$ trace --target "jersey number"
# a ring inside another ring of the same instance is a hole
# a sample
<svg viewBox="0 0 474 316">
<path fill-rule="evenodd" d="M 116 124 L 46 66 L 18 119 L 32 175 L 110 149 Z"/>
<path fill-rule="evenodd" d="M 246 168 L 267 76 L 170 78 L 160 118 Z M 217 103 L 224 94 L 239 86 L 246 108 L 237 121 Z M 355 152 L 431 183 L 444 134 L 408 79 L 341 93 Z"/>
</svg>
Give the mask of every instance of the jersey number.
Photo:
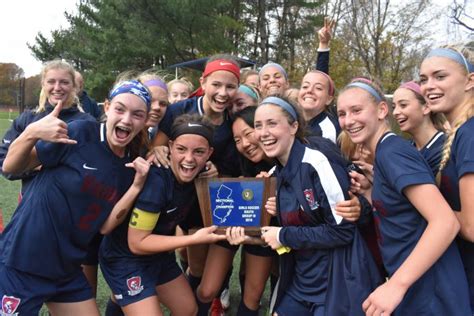
<svg viewBox="0 0 474 316">
<path fill-rule="evenodd" d="M 79 228 L 82 230 L 89 230 L 91 227 L 91 223 L 97 219 L 101 212 L 101 208 L 97 203 L 96 205 L 95 203 L 90 205 L 87 209 L 86 214 L 81 217 L 79 223 Z"/>
</svg>

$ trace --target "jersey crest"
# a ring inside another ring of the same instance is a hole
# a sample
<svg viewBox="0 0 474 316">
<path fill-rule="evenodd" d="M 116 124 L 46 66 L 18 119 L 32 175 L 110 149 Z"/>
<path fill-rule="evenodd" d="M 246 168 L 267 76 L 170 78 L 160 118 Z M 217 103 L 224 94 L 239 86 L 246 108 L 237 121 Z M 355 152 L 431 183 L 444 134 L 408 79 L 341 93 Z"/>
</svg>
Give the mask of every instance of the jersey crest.
<svg viewBox="0 0 474 316">
<path fill-rule="evenodd" d="M 305 189 L 304 192 L 305 199 L 306 199 L 308 203 L 311 210 L 314 210 L 318 208 L 319 206 L 319 204 L 316 200 L 315 202 L 313 191 L 312 189 Z"/>
<path fill-rule="evenodd" d="M 15 316 L 19 313 L 15 313 L 21 301 L 21 299 L 11 296 L 4 295 L 2 299 L 2 311 L 1 315 L 10 316 Z"/>
<path fill-rule="evenodd" d="M 134 296 L 142 292 L 144 288 L 142 284 L 141 286 L 141 277 L 139 276 L 135 276 L 128 279 L 127 280 L 127 285 L 129 289 L 128 293 L 130 296 Z"/>
</svg>

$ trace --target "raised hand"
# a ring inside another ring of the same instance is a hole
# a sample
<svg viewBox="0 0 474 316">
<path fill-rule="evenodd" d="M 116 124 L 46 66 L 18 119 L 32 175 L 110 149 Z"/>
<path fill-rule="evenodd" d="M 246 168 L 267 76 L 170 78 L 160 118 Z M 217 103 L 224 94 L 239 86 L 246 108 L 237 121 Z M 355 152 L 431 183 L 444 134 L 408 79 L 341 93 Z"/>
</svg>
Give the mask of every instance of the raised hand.
<svg viewBox="0 0 474 316">
<path fill-rule="evenodd" d="M 141 157 L 137 157 L 134 161 L 129 163 L 125 164 L 126 167 L 135 169 L 136 173 L 134 178 L 133 185 L 140 190 L 142 189 L 146 181 L 150 166 L 150 162 L 147 161 Z"/>
<path fill-rule="evenodd" d="M 34 129 L 34 133 L 36 138 L 46 141 L 59 143 L 72 144 L 76 144 L 77 141 L 69 138 L 68 134 L 68 128 L 65 122 L 58 118 L 63 106 L 61 101 L 59 101 L 51 113 L 34 123 L 30 124 L 30 129 Z"/>
<path fill-rule="evenodd" d="M 216 167 L 211 161 L 207 161 L 205 171 L 201 172 L 198 177 L 201 178 L 208 178 L 217 177 L 218 175 L 218 171 Z"/>
<path fill-rule="evenodd" d="M 151 151 L 150 155 L 149 155 L 147 161 L 155 163 L 158 167 L 162 166 L 166 168 L 169 168 L 170 164 L 169 155 L 170 151 L 168 146 L 155 146 Z"/>
<path fill-rule="evenodd" d="M 334 28 L 335 24 L 335 20 L 330 19 L 329 17 L 325 17 L 324 20 L 324 26 L 318 31 L 319 47 L 321 49 L 325 49 L 329 48 L 329 43 L 332 38 L 332 32 Z"/>
</svg>

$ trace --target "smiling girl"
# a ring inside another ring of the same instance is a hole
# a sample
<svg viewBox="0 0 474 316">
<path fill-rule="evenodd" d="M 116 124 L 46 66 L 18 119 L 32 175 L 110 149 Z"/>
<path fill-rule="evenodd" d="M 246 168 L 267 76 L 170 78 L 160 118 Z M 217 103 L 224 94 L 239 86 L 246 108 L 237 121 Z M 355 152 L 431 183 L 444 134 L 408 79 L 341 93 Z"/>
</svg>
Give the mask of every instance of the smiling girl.
<svg viewBox="0 0 474 316">
<path fill-rule="evenodd" d="M 409 134 L 413 137 L 412 143 L 420 152 L 426 160 L 431 168 L 434 175 L 438 174 L 442 148 L 445 141 L 444 127 L 445 117 L 440 113 L 436 113 L 432 112 L 426 103 L 426 101 L 421 92 L 420 87 L 416 82 L 411 81 L 402 84 L 393 94 L 393 116 L 400 126 L 400 130 Z"/>
<path fill-rule="evenodd" d="M 280 280 L 275 294 L 274 311 L 277 315 L 360 315 L 363 296 L 371 291 L 377 283 L 379 278 L 375 265 L 364 243 L 359 237 L 356 226 L 336 214 L 336 204 L 348 199 L 349 180 L 346 170 L 346 163 L 338 153 L 323 145 L 311 148 L 304 145 L 304 121 L 294 106 L 284 99 L 276 97 L 268 97 L 261 102 L 255 114 L 255 133 L 266 155 L 277 160 L 275 174 L 277 178 L 276 206 L 280 227 L 262 227 L 262 239 L 273 249 L 284 250 L 280 262 Z M 358 271 L 352 271 L 356 286 L 347 284 L 344 274 L 342 258 L 352 251 L 360 256 L 357 261 L 352 262 L 350 270 L 354 268 Z M 365 264 L 357 267 L 357 262 L 363 258 Z"/>
<path fill-rule="evenodd" d="M 93 122 L 94 118 L 88 114 L 83 112 L 77 107 L 78 101 L 76 94 L 75 71 L 73 67 L 65 61 L 55 60 L 45 63 L 41 73 L 41 88 L 39 104 L 35 110 L 27 110 L 14 120 L 12 124 L 3 137 L 3 140 L 0 146 L 0 167 L 2 166 L 10 145 L 26 128 L 30 124 L 41 119 L 53 111 L 58 102 L 62 101 L 62 110 L 57 117 L 67 123 L 76 120 L 88 120 Z M 3 174 L 7 179 L 12 180 L 22 179 L 21 195 L 24 193 L 39 170 L 32 170 L 24 173 L 14 174 Z"/>
<path fill-rule="evenodd" d="M 343 89 L 338 99 L 337 108 L 340 125 L 347 133 L 354 143 L 363 145 L 375 155 L 373 186 L 363 192 L 372 203 L 378 234 L 378 241 L 384 265 L 390 278 L 367 297 L 363 305 L 366 315 L 380 315 L 384 314 L 405 315 L 423 314 L 430 315 L 469 315 L 467 284 L 457 246 L 453 241 L 459 229 L 459 224 L 450 207 L 436 187 L 431 169 L 418 151 L 405 140 L 391 132 L 387 119 L 389 108 L 383 94 L 375 84 L 367 80 L 359 81 L 355 80 Z"/>
<path fill-rule="evenodd" d="M 443 149 L 439 175 L 440 189 L 461 224 L 460 235 L 457 239 L 467 276 L 470 289 L 471 310 L 474 315 L 474 178 L 474 64 L 474 54 L 472 50 L 466 47 L 460 47 L 460 51 L 453 48 L 440 48 L 432 50 L 422 62 L 420 70 L 420 80 L 421 90 L 427 101 L 431 111 L 444 114 L 452 127 L 448 134 L 446 142 Z"/>
<path fill-rule="evenodd" d="M 174 250 L 179 247 L 222 240 L 225 236 L 212 234 L 216 227 L 206 227 L 191 235 L 181 236 L 174 236 L 176 226 L 187 217 L 188 213 L 196 208 L 197 198 L 193 181 L 204 167 L 212 151 L 213 128 L 204 118 L 186 114 L 176 119 L 172 127 L 170 139 L 170 155 L 171 165 L 169 169 L 162 167 L 151 167 L 147 180 L 134 205 L 134 210 L 120 226 L 109 235 L 105 237 L 101 247 L 101 267 L 105 278 L 112 290 L 113 296 L 126 315 L 162 315 L 160 303 L 168 307 L 173 315 L 195 315 L 197 308 L 193 293 L 176 261 Z"/>
<path fill-rule="evenodd" d="M 44 302 L 53 315 L 100 315 L 90 288 L 80 268 L 93 237 L 99 232 L 107 234 L 122 221 L 131 205 L 120 199 L 124 195 L 133 195 L 140 191 L 145 181 L 149 165 L 144 159 L 136 156 L 142 144 L 139 135 L 143 130 L 150 105 L 150 96 L 147 88 L 137 81 L 126 81 L 116 85 L 109 95 L 109 101 L 105 103 L 106 122 L 75 121 L 68 125 L 57 118 L 62 109 L 62 100 L 56 95 L 57 104 L 52 112 L 40 120 L 30 124 L 25 130 L 11 145 L 3 166 L 3 172 L 16 173 L 32 169 L 41 164 L 42 170 L 33 181 L 27 195 L 21 202 L 0 240 L 0 294 L 3 298 L 2 313 L 37 314 Z M 7 300 L 14 307 L 5 311 Z M 132 167 L 137 171 L 135 177 Z"/>
</svg>

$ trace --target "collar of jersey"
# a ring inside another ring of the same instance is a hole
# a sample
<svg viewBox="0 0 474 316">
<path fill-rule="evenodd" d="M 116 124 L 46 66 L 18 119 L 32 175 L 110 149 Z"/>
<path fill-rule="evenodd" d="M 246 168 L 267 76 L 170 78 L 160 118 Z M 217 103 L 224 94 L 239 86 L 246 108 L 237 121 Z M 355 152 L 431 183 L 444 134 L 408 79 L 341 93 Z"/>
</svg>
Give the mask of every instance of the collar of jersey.
<svg viewBox="0 0 474 316">
<path fill-rule="evenodd" d="M 295 139 L 290 152 L 287 163 L 284 167 L 278 162 L 277 164 L 278 166 L 279 174 L 282 178 L 287 180 L 289 182 L 296 176 L 298 171 L 301 166 L 301 162 L 303 158 L 306 147 L 297 139 Z"/>
</svg>

